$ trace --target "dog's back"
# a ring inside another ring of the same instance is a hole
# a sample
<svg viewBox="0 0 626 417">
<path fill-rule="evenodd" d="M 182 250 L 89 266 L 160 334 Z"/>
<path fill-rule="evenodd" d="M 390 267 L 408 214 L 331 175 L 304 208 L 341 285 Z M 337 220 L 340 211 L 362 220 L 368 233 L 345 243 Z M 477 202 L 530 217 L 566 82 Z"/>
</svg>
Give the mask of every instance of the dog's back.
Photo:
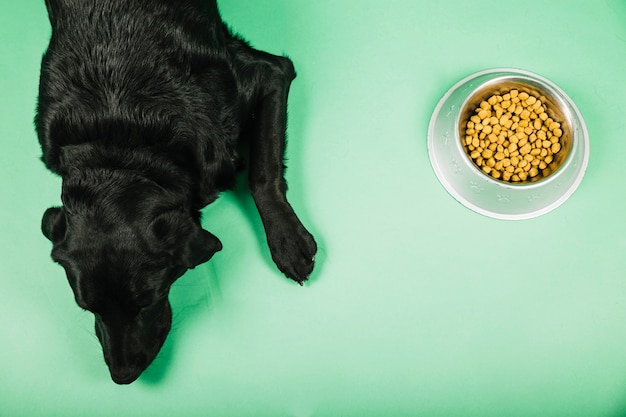
<svg viewBox="0 0 626 417">
<path fill-rule="evenodd" d="M 59 174 L 63 169 L 60 157 L 63 146 L 89 142 L 105 142 L 109 145 L 123 147 L 162 146 L 166 152 L 170 146 L 183 146 L 189 149 L 170 153 L 192 157 L 196 155 L 230 153 L 239 134 L 237 128 L 237 88 L 226 52 L 231 35 L 221 20 L 214 1 L 193 0 L 46 0 L 53 30 L 49 48 L 43 59 L 38 109 L 36 124 L 47 167 Z M 195 165 L 193 160 L 178 161 L 184 165 Z M 209 145 L 217 149 L 201 149 Z"/>
</svg>

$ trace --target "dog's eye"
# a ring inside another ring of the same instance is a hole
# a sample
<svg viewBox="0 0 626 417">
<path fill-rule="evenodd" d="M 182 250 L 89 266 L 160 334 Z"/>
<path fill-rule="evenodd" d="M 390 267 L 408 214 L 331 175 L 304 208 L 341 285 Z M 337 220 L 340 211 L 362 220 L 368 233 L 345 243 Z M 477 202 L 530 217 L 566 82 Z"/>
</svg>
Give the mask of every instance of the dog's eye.
<svg viewBox="0 0 626 417">
<path fill-rule="evenodd" d="M 152 225 L 152 231 L 155 236 L 157 239 L 162 240 L 169 234 L 171 229 L 170 224 L 167 220 L 163 219 L 157 219 Z"/>
</svg>

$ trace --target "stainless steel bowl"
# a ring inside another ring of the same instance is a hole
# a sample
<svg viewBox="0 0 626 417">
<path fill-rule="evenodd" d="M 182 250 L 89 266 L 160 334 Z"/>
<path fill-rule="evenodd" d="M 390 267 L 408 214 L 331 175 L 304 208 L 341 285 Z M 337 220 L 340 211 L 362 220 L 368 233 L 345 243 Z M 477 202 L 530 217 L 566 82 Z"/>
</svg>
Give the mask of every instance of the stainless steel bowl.
<svg viewBox="0 0 626 417">
<path fill-rule="evenodd" d="M 486 70 L 472 75 L 455 84 L 444 96 L 435 108 L 430 122 L 428 136 L 428 147 L 431 163 L 438 179 L 450 194 L 465 206 L 481 214 L 498 219 L 515 220 L 532 218 L 546 213 L 556 208 L 569 198 L 582 181 L 589 160 L 589 142 L 587 130 L 581 114 L 571 99 L 552 82 L 536 74 L 522 70 L 501 68 Z M 548 108 L 549 117 L 561 122 L 563 134 L 561 141 L 562 149 L 543 175 L 525 183 L 513 183 L 497 180 L 481 171 L 468 156 L 461 141 L 466 123 L 480 102 L 495 94 L 502 94 L 512 89 L 516 89 L 542 98 Z"/>
</svg>

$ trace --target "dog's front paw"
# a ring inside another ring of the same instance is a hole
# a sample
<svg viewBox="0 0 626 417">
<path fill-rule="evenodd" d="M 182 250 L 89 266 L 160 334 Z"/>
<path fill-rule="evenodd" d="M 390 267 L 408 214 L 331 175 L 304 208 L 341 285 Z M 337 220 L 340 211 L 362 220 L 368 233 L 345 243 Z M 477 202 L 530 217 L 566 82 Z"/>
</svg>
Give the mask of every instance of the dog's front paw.
<svg viewBox="0 0 626 417">
<path fill-rule="evenodd" d="M 268 235 L 268 242 L 273 259 L 278 268 L 288 277 L 302 285 L 308 278 L 314 268 L 315 256 L 317 250 L 317 246 L 313 237 L 296 218 L 295 223 L 290 225 L 287 223 L 273 229 Z"/>
</svg>

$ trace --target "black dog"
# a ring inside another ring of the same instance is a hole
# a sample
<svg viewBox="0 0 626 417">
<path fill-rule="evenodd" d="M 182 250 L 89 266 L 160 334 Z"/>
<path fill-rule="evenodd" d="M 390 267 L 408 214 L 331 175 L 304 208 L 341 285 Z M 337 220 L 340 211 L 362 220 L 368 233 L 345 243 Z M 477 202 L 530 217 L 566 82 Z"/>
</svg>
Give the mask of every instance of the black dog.
<svg viewBox="0 0 626 417">
<path fill-rule="evenodd" d="M 132 383 L 156 357 L 171 327 L 171 311 L 168 296 L 171 284 L 187 270 L 210 259 L 222 246 L 215 236 L 201 228 L 199 210 L 216 199 L 220 192 L 233 186 L 237 172 L 242 168 L 241 143 L 248 149 L 248 184 L 263 223 L 273 260 L 285 275 L 302 284 L 312 271 L 317 244 L 299 220 L 285 197 L 284 163 L 287 95 L 295 73 L 291 60 L 255 50 L 223 24 L 215 0 L 45 0 L 53 31 L 48 49 L 43 58 L 36 125 L 46 167 L 62 177 L 62 207 L 49 208 L 43 216 L 42 231 L 53 243 L 52 258 L 63 266 L 79 306 L 94 313 L 96 333 L 113 380 L 120 384 Z"/>
</svg>

